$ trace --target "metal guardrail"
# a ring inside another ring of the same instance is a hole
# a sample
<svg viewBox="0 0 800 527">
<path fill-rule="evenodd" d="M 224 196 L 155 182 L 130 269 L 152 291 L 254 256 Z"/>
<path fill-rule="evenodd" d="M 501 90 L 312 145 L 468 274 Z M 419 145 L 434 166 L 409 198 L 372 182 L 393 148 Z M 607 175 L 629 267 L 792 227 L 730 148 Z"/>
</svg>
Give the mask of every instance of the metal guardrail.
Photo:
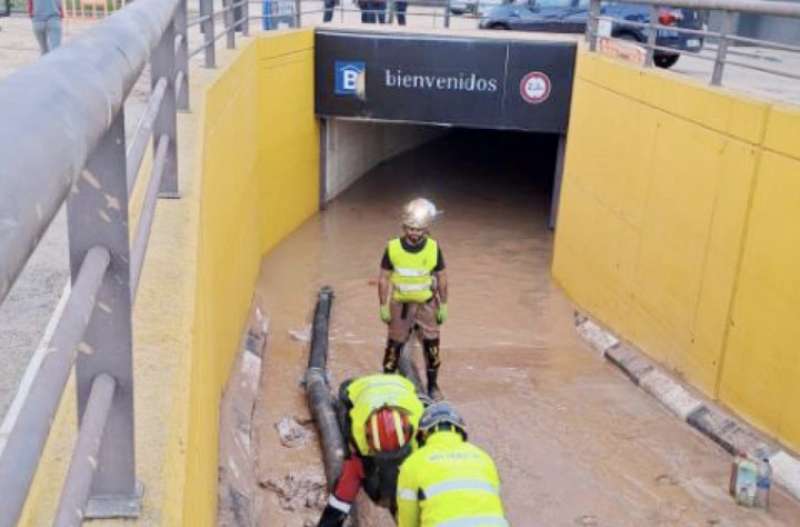
<svg viewBox="0 0 800 527">
<path fill-rule="evenodd" d="M 74 40 L 0 82 L 0 224 L 0 298 L 2 302 L 62 204 L 66 202 L 72 287 L 47 349 L 0 457 L 0 527 L 17 525 L 69 376 L 75 366 L 80 429 L 54 522 L 56 526 L 79 525 L 84 518 L 137 516 L 140 508 L 140 492 L 135 475 L 132 352 L 132 311 L 158 197 L 178 198 L 177 110 L 188 109 L 188 49 L 186 0 L 137 0 Z M 124 101 L 149 62 L 152 92 L 148 107 L 138 124 L 130 148 L 126 148 Z M 129 238 L 129 198 L 151 136 L 155 158 L 138 225 L 131 244 Z M 2 123 L 30 123 L 25 134 Z"/>
<path fill-rule="evenodd" d="M 755 0 L 670 0 L 663 2 L 656 0 L 624 0 L 625 3 L 649 6 L 649 21 L 645 23 L 637 21 L 620 19 L 602 15 L 602 0 L 591 0 L 589 21 L 587 25 L 586 36 L 591 51 L 597 51 L 598 39 L 602 37 L 620 40 L 613 35 L 623 28 L 630 27 L 645 29 L 648 41 L 636 43 L 646 49 L 645 67 L 653 66 L 655 52 L 674 53 L 678 52 L 714 63 L 710 81 L 712 85 L 722 85 L 725 64 L 737 66 L 796 80 L 800 80 L 800 72 L 790 72 L 729 59 L 728 55 L 759 59 L 757 55 L 739 50 L 731 50 L 730 45 L 736 43 L 761 46 L 765 48 L 800 53 L 800 46 L 794 46 L 766 40 L 739 36 L 734 33 L 735 17 L 740 13 L 748 13 L 800 19 L 800 4 L 791 2 Z M 720 31 L 699 30 L 658 23 L 660 8 L 684 8 L 709 11 L 720 11 L 722 15 L 722 23 Z M 657 45 L 657 36 L 659 31 L 668 31 L 712 39 L 716 41 L 716 45 L 704 47 L 715 54 L 710 56 L 700 52 L 695 52 Z M 600 35 L 599 25 L 603 19 L 610 23 L 612 28 L 609 35 Z"/>
</svg>

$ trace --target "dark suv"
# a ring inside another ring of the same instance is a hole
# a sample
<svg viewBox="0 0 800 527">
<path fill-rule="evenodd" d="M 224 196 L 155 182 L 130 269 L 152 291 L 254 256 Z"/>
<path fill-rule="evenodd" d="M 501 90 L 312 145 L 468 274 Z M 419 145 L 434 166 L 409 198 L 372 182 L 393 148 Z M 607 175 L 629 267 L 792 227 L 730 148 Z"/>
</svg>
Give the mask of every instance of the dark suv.
<svg viewBox="0 0 800 527">
<path fill-rule="evenodd" d="M 571 33 L 585 33 L 588 16 L 589 0 L 520 0 L 519 2 L 509 3 L 490 9 L 481 20 L 480 25 L 481 29 L 508 29 L 528 31 Z M 664 25 L 699 30 L 703 28 L 703 20 L 698 11 L 690 9 L 665 8 L 659 8 L 659 24 Z M 667 29 L 658 29 L 656 44 L 659 46 L 694 52 L 701 51 L 703 44 L 702 37 L 683 33 Z M 643 23 L 649 23 L 649 6 L 620 3 L 602 3 L 601 15 L 617 19 Z M 611 27 L 611 36 L 641 43 L 647 42 L 646 29 L 614 22 Z M 656 50 L 654 54 L 654 61 L 657 66 L 668 68 L 675 65 L 680 53 Z"/>
</svg>

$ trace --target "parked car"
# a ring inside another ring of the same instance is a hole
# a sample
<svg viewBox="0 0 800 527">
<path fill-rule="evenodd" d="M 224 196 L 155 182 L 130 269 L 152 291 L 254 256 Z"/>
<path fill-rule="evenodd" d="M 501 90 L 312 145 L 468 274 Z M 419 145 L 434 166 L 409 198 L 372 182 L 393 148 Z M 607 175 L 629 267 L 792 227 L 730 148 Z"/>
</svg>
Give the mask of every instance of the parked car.
<svg viewBox="0 0 800 527">
<path fill-rule="evenodd" d="M 481 29 L 497 29 L 568 33 L 585 33 L 588 18 L 589 0 L 521 0 L 517 2 L 491 8 L 481 20 L 480 25 Z M 657 46 L 672 48 L 677 52 L 655 50 L 653 59 L 656 65 L 663 68 L 669 68 L 677 62 L 680 55 L 677 51 L 699 52 L 703 45 L 702 37 L 667 29 L 658 29 L 656 41 Z M 704 29 L 703 18 L 698 10 L 669 8 L 659 9 L 659 24 L 697 30 Z M 648 23 L 650 18 L 650 6 L 620 3 L 604 3 L 601 7 L 601 15 L 621 20 L 627 20 L 640 23 Z M 615 21 L 611 27 L 611 36 L 646 44 L 647 38 L 647 28 L 626 25 Z"/>
<path fill-rule="evenodd" d="M 467 13 L 477 14 L 479 15 L 487 12 L 494 7 L 510 3 L 511 0 L 450 0 L 449 4 L 451 13 L 458 15 L 461 15 Z"/>
</svg>

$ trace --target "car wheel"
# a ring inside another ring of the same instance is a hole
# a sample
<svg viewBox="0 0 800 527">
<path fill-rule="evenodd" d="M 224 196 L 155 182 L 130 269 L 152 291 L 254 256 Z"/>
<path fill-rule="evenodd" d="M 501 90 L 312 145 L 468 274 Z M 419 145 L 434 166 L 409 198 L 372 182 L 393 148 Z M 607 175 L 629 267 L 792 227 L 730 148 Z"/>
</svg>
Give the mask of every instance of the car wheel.
<svg viewBox="0 0 800 527">
<path fill-rule="evenodd" d="M 488 29 L 499 30 L 510 30 L 510 28 L 507 24 L 501 23 L 493 23 L 488 26 Z"/>
<path fill-rule="evenodd" d="M 633 34 L 628 32 L 624 32 L 615 36 L 615 39 L 616 38 L 627 41 L 638 43 L 640 43 L 640 40 Z"/>
<path fill-rule="evenodd" d="M 675 54 L 676 55 L 657 55 L 653 57 L 654 64 L 661 68 L 667 69 L 673 66 L 679 59 L 679 55 Z"/>
</svg>

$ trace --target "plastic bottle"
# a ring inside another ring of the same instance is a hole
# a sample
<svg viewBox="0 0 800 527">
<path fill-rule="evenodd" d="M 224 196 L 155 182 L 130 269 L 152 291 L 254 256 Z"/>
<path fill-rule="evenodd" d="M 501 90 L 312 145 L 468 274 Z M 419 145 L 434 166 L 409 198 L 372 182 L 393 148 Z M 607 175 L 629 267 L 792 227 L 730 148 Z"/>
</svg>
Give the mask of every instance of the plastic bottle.
<svg viewBox="0 0 800 527">
<path fill-rule="evenodd" d="M 755 504 L 757 489 L 757 483 L 758 467 L 754 461 L 747 458 L 743 457 L 737 460 L 736 467 L 736 478 L 734 490 L 734 496 L 737 504 L 748 507 L 753 507 Z"/>
<path fill-rule="evenodd" d="M 768 452 L 762 451 L 759 454 L 756 490 L 756 496 L 755 503 L 756 507 L 762 508 L 766 510 L 769 506 L 769 495 L 771 484 L 772 470 L 767 453 Z"/>
</svg>

